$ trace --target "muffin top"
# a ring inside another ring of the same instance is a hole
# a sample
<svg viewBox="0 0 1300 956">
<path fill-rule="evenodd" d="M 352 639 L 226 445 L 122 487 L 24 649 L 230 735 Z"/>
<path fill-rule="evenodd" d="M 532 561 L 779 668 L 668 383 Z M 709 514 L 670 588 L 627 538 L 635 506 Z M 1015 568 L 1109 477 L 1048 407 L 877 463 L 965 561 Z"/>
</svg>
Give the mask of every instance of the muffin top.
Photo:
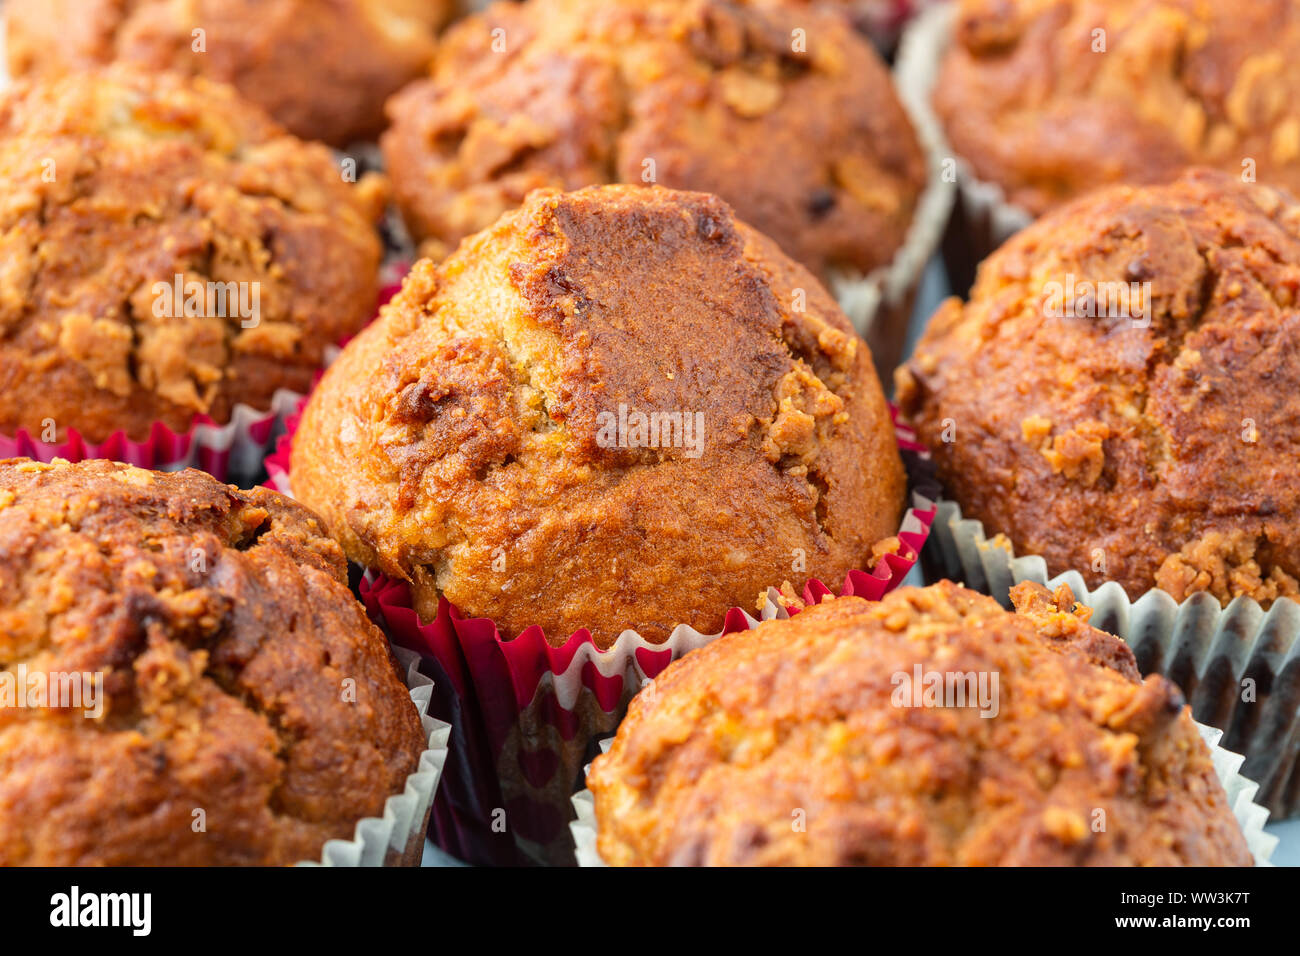
<svg viewBox="0 0 1300 956">
<path fill-rule="evenodd" d="M 1155 585 L 1179 599 L 1206 590 L 1223 602 L 1242 594 L 1267 604 L 1276 597 L 1300 595 L 1300 481 L 1294 465 L 1300 429 L 1300 324 L 1294 298 L 1300 282 L 1300 209 L 1290 195 L 1214 172 L 1195 171 L 1164 187 L 1111 187 L 1070 204 L 1019 234 L 984 262 L 967 304 L 949 299 L 934 316 L 914 356 L 897 375 L 899 405 L 934 453 L 941 479 L 966 515 L 1007 536 L 1018 552 L 1042 554 L 1051 573 L 1077 569 L 1093 584 L 1116 579 L 1133 598 Z"/>
<path fill-rule="evenodd" d="M 784 579 L 816 576 L 831 583 L 874 559 L 873 546 L 897 532 L 905 485 L 893 427 L 867 348 L 817 281 L 713 196 L 617 184 L 565 194 L 541 190 L 439 265 L 420 261 L 381 317 L 348 346 L 312 395 L 294 441 L 290 475 L 295 496 L 320 513 L 352 559 L 411 582 L 417 610 L 432 620 L 440 593 L 466 614 L 491 617 L 508 639 L 537 623 L 556 644 L 584 626 L 604 648 L 626 627 L 659 642 L 679 623 L 716 631 L 731 606 L 751 606 L 757 592 Z"/>
<path fill-rule="evenodd" d="M 537 186 L 569 189 L 612 182 L 647 183 L 714 193 L 729 201 L 743 220 L 777 240 L 784 250 L 824 280 L 834 272 L 863 273 L 890 261 L 903 240 L 925 179 L 924 157 L 880 59 L 839 13 L 820 4 L 715 0 L 530 0 L 524 4 L 501 3 L 452 27 L 441 42 L 432 77 L 409 87 L 388 104 L 392 125 L 381 141 L 397 199 L 425 253 L 439 259 L 467 235 L 486 227 Z"/>
<path fill-rule="evenodd" d="M 120 430 L 141 440 L 156 420 L 182 431 L 200 414 L 224 423 L 238 402 L 265 410 L 279 387 L 306 392 L 328 346 L 358 329 L 373 313 L 382 248 L 373 225 L 382 208 L 383 180 L 347 184 L 326 148 L 294 139 L 225 85 L 113 68 L 48 82 L 21 83 L 0 99 L 0 374 L 0 432 L 12 435 L 19 428 L 62 441 L 69 426 L 93 442 Z"/>
<path fill-rule="evenodd" d="M 1100 184 L 1169 182 L 1186 165 L 1206 165 L 1293 190 L 1300 189 L 1300 73 L 1292 65 L 1300 55 L 1300 8 L 1291 0 L 959 0 L 954 38 L 944 58 L 933 101 L 954 151 L 971 165 L 977 177 L 1001 186 L 1010 201 L 1037 215 Z"/>
<path fill-rule="evenodd" d="M 1055 598 L 1038 585 L 1019 585 L 1014 596 L 1020 613 L 1005 612 L 995 601 L 945 581 L 924 589 L 903 588 L 876 603 L 844 597 L 718 640 L 674 662 L 633 700 L 609 753 L 596 759 L 586 780 L 595 797 L 599 854 L 610 865 L 1251 865 L 1251 855 L 1178 688 L 1158 675 L 1139 680 L 1131 652 L 1120 640 L 1088 626 L 1065 588 Z M 924 691 L 942 680 L 943 694 Z"/>
<path fill-rule="evenodd" d="M 0 865 L 277 865 L 317 857 L 326 839 L 350 838 L 358 818 L 381 813 L 387 797 L 402 790 L 425 745 L 419 716 L 390 659 L 386 642 L 348 590 L 344 556 L 314 516 L 298 505 L 264 489 L 241 491 L 194 470 L 164 474 L 104 461 L 43 464 L 13 458 L 0 463 L 0 670 L 27 702 L 0 706 Z M 43 707 L 32 706 L 32 682 L 52 689 Z"/>
<path fill-rule="evenodd" d="M 436 28 L 448 17 L 454 0 L 188 0 L 9 0 L 5 5 L 8 66 L 13 76 L 55 76 L 117 62 L 132 63 L 150 71 L 172 71 L 230 83 L 296 135 L 337 145 L 377 135 L 383 127 L 383 100 L 425 70 L 433 53 Z"/>
</svg>

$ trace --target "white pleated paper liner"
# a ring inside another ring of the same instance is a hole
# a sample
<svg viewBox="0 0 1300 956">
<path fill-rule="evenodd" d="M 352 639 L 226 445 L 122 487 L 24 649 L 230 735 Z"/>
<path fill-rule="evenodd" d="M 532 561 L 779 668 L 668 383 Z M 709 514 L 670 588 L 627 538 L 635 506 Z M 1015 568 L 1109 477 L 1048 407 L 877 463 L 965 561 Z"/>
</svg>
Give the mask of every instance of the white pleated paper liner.
<svg viewBox="0 0 1300 956">
<path fill-rule="evenodd" d="M 1269 816 L 1268 810 L 1254 802 L 1259 786 L 1241 774 L 1243 757 L 1222 748 L 1219 744 L 1223 732 L 1198 723 L 1197 728 L 1210 751 L 1215 772 L 1224 788 L 1229 805 L 1241 829 L 1256 866 L 1271 866 L 1270 858 L 1279 840 L 1263 830 Z M 577 818 L 570 823 L 578 866 L 606 867 L 597 850 L 597 822 L 594 807 L 594 796 L 590 790 L 584 789 L 571 798 Z M 602 752 L 607 752 L 614 740 L 610 737 L 600 742 Z"/>
<path fill-rule="evenodd" d="M 1010 609 L 1009 588 L 1026 579 L 1052 587 L 1067 583 L 1079 601 L 1094 610 L 1090 623 L 1125 640 L 1134 652 L 1141 673 L 1160 673 L 1181 687 L 1197 720 L 1225 731 L 1224 746 L 1245 755 L 1244 775 L 1260 782 L 1260 801 L 1280 820 L 1300 814 L 1300 603 L 1280 598 L 1266 611 L 1250 598 L 1237 597 L 1225 608 L 1209 594 L 1195 594 L 1180 604 L 1166 592 L 1154 588 L 1134 601 L 1113 581 L 1091 590 L 1076 570 L 1050 577 L 1046 562 L 1041 556 L 1015 556 L 1008 543 L 988 541 L 982 522 L 965 518 L 956 502 L 941 501 L 921 563 L 928 583 L 947 578 L 989 595 Z"/>
<path fill-rule="evenodd" d="M 968 163 L 952 151 L 931 101 L 944 55 L 951 43 L 957 11 L 955 3 L 944 3 L 925 10 L 908 25 L 901 40 L 895 73 L 899 93 L 914 114 L 914 124 L 929 131 L 935 142 L 935 153 L 955 178 L 958 197 L 953 217 L 954 237 L 962 255 L 954 257 L 951 249 L 944 249 L 951 270 L 964 280 L 973 274 L 974 266 L 1011 236 L 1031 223 L 1034 218 L 1027 210 L 1009 201 L 1001 186 L 980 180 Z"/>
<path fill-rule="evenodd" d="M 425 835 L 433 799 L 448 756 L 450 726 L 427 715 L 433 689 L 433 681 L 418 670 L 419 656 L 398 646 L 392 651 L 405 670 L 405 679 L 412 700 L 418 708 L 422 725 L 427 738 L 427 748 L 420 754 L 416 771 L 408 776 L 403 792 L 389 797 L 385 804 L 382 816 L 362 819 L 356 824 L 353 840 L 329 840 L 323 845 L 320 861 L 303 861 L 300 866 L 377 867 L 384 866 L 419 866 L 423 854 Z"/>
<path fill-rule="evenodd" d="M 597 822 L 594 807 L 594 794 L 585 787 L 571 797 L 576 817 L 569 823 L 575 846 L 575 855 L 579 867 L 606 867 L 607 865 L 600 856 L 597 847 Z M 615 737 L 611 736 L 599 741 L 601 753 L 607 753 L 614 742 Z M 590 772 L 590 763 L 584 767 L 584 780 Z"/>
</svg>

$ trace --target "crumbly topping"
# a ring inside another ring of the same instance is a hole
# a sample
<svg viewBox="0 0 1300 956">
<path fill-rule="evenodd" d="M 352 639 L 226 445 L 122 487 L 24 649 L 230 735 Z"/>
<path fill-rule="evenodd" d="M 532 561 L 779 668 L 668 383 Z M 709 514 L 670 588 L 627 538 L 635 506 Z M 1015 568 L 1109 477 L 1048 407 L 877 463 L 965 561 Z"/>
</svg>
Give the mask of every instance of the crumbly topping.
<svg viewBox="0 0 1300 956">
<path fill-rule="evenodd" d="M 1300 527 L 1295 522 L 1300 493 L 1292 465 L 1297 441 L 1296 383 L 1300 381 L 1300 327 L 1293 307 L 1300 280 L 1300 209 L 1286 193 L 1202 170 L 1162 187 L 1112 187 L 1069 205 L 1016 236 L 984 263 L 968 303 L 946 302 L 898 379 L 899 404 L 934 452 L 942 479 L 968 516 L 984 521 L 988 533 L 1005 533 L 1018 553 L 1042 554 L 1053 572 L 1077 569 L 1093 584 L 1117 579 L 1133 598 L 1156 585 L 1179 597 L 1203 589 L 1223 601 L 1242 594 L 1267 603 L 1280 596 L 1300 596 Z M 1128 314 L 1099 306 L 1102 288 L 1134 291 L 1109 303 L 1138 303 Z M 1075 290 L 1078 309 L 1059 309 L 1062 288 Z"/>
<path fill-rule="evenodd" d="M 734 205 L 743 220 L 776 239 L 787 252 L 823 277 L 835 269 L 864 273 L 889 261 L 900 246 L 925 179 L 923 156 L 883 66 L 869 44 L 831 11 L 807 5 L 666 0 L 539 0 L 523 5 L 497 4 L 448 30 L 429 81 L 412 85 L 389 104 L 393 125 L 382 142 L 406 219 L 435 259 L 448 254 L 462 238 L 488 225 L 534 188 L 646 182 L 716 193 Z"/>
<path fill-rule="evenodd" d="M 43 84 L 19 84 L 0 104 L 0 175 L 7 187 L 0 209 L 0 373 L 12 386 L 0 399 L 0 430 L 41 433 L 50 419 L 61 437 L 70 426 L 97 442 L 120 428 L 141 439 L 155 420 L 182 431 L 196 413 L 223 420 L 240 401 L 266 408 L 276 387 L 305 389 L 326 348 L 359 328 L 373 309 L 380 247 L 372 225 L 383 201 L 383 181 L 368 179 L 354 188 L 344 182 L 326 149 L 294 140 L 224 87 L 120 69 Z"/>
<path fill-rule="evenodd" d="M 676 661 L 633 701 L 608 754 L 596 758 L 586 781 L 595 796 L 599 854 L 612 865 L 1250 865 L 1251 856 L 1179 689 L 1159 675 L 1140 679 L 1131 652 L 1120 640 L 1088 626 L 1070 594 L 1025 584 L 1016 590 L 1017 614 L 1007 613 L 991 599 L 943 581 L 929 588 L 896 590 L 879 602 L 841 598 L 718 640 Z M 962 676 L 964 687 L 990 690 L 985 699 L 924 701 L 899 696 L 905 679 L 914 682 L 917 673 Z"/>
<path fill-rule="evenodd" d="M 1117 181 L 1149 183 L 1170 181 L 1186 165 L 1205 165 L 1295 191 L 1300 185 L 1300 80 L 1291 65 L 1300 53 L 1300 21 L 1290 0 L 1253 0 L 1249 3 L 1219 3 L 1200 0 L 962 0 L 957 6 L 956 32 L 936 86 L 935 103 L 956 153 L 972 164 L 979 178 L 1002 185 L 1011 200 L 1037 215 L 1096 186 Z"/>
<path fill-rule="evenodd" d="M 411 580 L 421 609 L 432 612 L 441 593 L 466 612 L 490 616 L 511 635 L 536 622 L 557 642 L 584 626 L 604 645 L 627 627 L 660 641 L 679 623 L 712 629 L 726 611 L 786 575 L 835 581 L 872 560 L 874 544 L 896 533 L 905 484 L 889 417 L 868 353 L 828 293 L 765 238 L 739 223 L 717 197 L 645 187 L 609 186 L 569 193 L 541 192 L 441 264 L 417 263 L 397 298 L 325 375 L 294 441 L 294 493 L 324 515 L 355 559 Z M 348 474 L 337 473 L 339 459 L 357 463 Z M 794 307 L 800 289 L 807 308 Z"/>
<path fill-rule="evenodd" d="M 283 864 L 318 855 L 325 839 L 349 837 L 358 819 L 381 812 L 386 797 L 400 790 L 424 744 L 418 715 L 390 662 L 384 639 L 349 593 L 344 555 L 315 516 L 265 488 L 241 492 L 194 470 L 165 474 L 105 461 L 39 463 L 18 459 L 0 463 L 0 671 L 12 680 L 48 675 L 48 687 L 75 677 L 98 683 L 98 695 L 0 707 L 0 865 Z"/>
<path fill-rule="evenodd" d="M 61 76 L 73 71 L 119 63 L 133 64 L 149 71 L 201 76 L 235 86 L 246 100 L 263 108 L 296 135 L 341 146 L 376 136 L 382 129 L 383 100 L 425 70 L 433 54 L 436 29 L 452 14 L 453 0 L 205 0 L 201 3 L 166 0 L 14 0 L 5 4 L 8 67 L 12 76 Z"/>
</svg>

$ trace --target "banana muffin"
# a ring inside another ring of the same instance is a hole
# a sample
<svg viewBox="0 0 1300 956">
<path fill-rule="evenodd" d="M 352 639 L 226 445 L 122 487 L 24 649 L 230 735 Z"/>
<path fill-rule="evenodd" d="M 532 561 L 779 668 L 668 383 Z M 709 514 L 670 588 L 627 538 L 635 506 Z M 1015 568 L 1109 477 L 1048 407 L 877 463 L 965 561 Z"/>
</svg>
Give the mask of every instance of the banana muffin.
<svg viewBox="0 0 1300 956">
<path fill-rule="evenodd" d="M 393 666 L 385 640 L 349 592 L 344 556 L 316 518 L 299 505 L 265 489 L 241 491 L 194 470 L 162 474 L 106 461 L 40 463 L 12 458 L 0 464 L 0 688 L 17 689 L 0 708 L 0 865 L 279 865 L 318 857 L 326 840 L 351 837 L 357 820 L 381 814 L 387 797 L 402 791 L 425 746 L 419 714 Z"/>
<path fill-rule="evenodd" d="M 488 226 L 537 187 L 572 189 L 594 184 L 646 182 L 721 195 L 742 218 L 825 281 L 833 274 L 859 275 L 891 261 L 904 239 L 927 175 L 921 149 L 879 57 L 839 12 L 820 4 L 718 0 L 532 0 L 521 4 L 500 3 L 451 27 L 441 42 L 431 77 L 413 84 L 389 102 L 392 125 L 380 140 L 398 203 L 424 254 L 440 259 L 464 237 Z"/>
<path fill-rule="evenodd" d="M 1165 183 L 1187 165 L 1211 166 L 1254 181 L 1300 190 L 1300 72 L 1292 66 L 1300 56 L 1300 5 L 1287 0 L 959 0 L 953 41 L 944 56 L 933 102 L 955 153 L 969 163 L 978 179 L 1001 186 L 1008 200 L 1036 216 L 1097 186 L 1116 182 Z"/>
<path fill-rule="evenodd" d="M 608 754 L 596 758 L 586 781 L 595 798 L 599 854 L 609 865 L 1251 865 L 1252 858 L 1205 746 L 1177 687 L 1159 675 L 1140 680 L 1131 652 L 1119 639 L 1089 626 L 1066 588 L 1054 596 L 1038 585 L 1020 585 L 1015 595 L 1019 613 L 1006 612 L 994 601 L 946 581 L 924 589 L 904 588 L 875 603 L 844 597 L 718 640 L 674 663 L 634 700 Z"/>
<path fill-rule="evenodd" d="M 706 632 L 719 630 L 729 607 L 751 605 L 756 593 L 791 576 L 837 582 L 896 546 L 906 480 L 888 410 L 867 348 L 816 280 L 713 196 L 616 184 L 569 193 L 541 190 L 440 264 L 420 261 L 379 319 L 348 345 L 312 394 L 293 442 L 290 479 L 295 496 L 321 514 L 352 560 L 410 582 L 416 610 L 432 621 L 442 595 L 466 615 L 491 617 L 508 639 L 536 623 L 556 645 L 583 627 L 605 648 L 627 627 L 656 642 L 684 622 Z"/>
<path fill-rule="evenodd" d="M 436 30 L 448 17 L 454 0 L 192 0 L 185 3 L 159 0 L 10 0 L 5 5 L 8 65 L 12 76 L 55 76 L 114 63 L 132 63 L 152 72 L 172 71 L 232 84 L 296 135 L 337 145 L 377 135 L 383 128 L 383 101 L 426 70 L 433 52 Z"/>
<path fill-rule="evenodd" d="M 0 433 L 23 429 L 48 441 L 63 441 L 69 428 L 95 443 L 122 429 L 134 441 L 147 437 L 154 422 L 184 432 L 198 415 L 224 424 L 240 402 L 265 411 L 278 388 L 306 392 L 329 347 L 356 331 L 373 315 L 382 247 L 374 226 L 382 211 L 385 188 L 381 178 L 347 184 L 326 147 L 297 140 L 224 85 L 119 67 L 46 82 L 21 83 L 0 97 L 0 316 Z"/>
<path fill-rule="evenodd" d="M 951 298 L 937 311 L 911 360 L 896 374 L 899 406 L 932 450 L 947 493 L 989 532 L 1004 534 L 1017 552 L 1043 555 L 1052 574 L 1077 569 L 1092 586 L 1115 579 L 1133 599 L 1155 586 L 1180 600 L 1202 590 L 1225 602 L 1242 594 L 1267 605 L 1278 596 L 1300 596 L 1300 480 L 1294 462 L 1300 435 L 1300 326 L 1295 297 L 1300 278 L 1300 205 L 1288 194 L 1213 171 L 1193 171 L 1168 186 L 1110 187 L 1069 204 L 1014 237 L 982 265 L 968 303 Z"/>
</svg>

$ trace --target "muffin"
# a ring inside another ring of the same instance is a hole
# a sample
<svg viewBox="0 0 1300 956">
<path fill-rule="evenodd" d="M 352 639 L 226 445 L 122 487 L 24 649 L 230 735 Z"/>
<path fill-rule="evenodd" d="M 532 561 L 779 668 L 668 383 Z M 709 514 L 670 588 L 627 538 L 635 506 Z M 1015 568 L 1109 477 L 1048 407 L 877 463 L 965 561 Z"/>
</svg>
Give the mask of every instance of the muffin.
<svg viewBox="0 0 1300 956">
<path fill-rule="evenodd" d="M 1140 184 L 1169 182 L 1186 165 L 1205 165 L 1290 190 L 1300 189 L 1300 72 L 1291 66 L 1300 55 L 1300 18 L 1293 0 L 1216 0 L 959 0 L 952 40 L 944 56 L 933 103 L 954 151 L 969 164 L 978 179 L 1001 187 L 1008 201 L 1037 216 L 1096 187 L 1117 182 Z"/>
<path fill-rule="evenodd" d="M 278 865 L 319 856 L 325 840 L 351 837 L 357 820 L 380 814 L 389 795 L 401 792 L 425 745 L 419 716 L 390 659 L 386 642 L 348 590 L 344 556 L 315 517 L 300 506 L 267 490 L 239 491 L 196 471 L 159 473 L 103 461 L 43 464 L 15 458 L 0 462 L 0 669 L 29 690 L 27 705 L 0 707 L 0 865 Z M 32 683 L 52 688 L 40 707 L 30 703 Z M 80 690 L 54 698 L 54 686 Z"/>
<path fill-rule="evenodd" d="M 134 441 L 146 437 L 155 421 L 181 433 L 200 415 L 223 425 L 240 402 L 265 411 L 278 388 L 306 392 L 329 347 L 358 330 L 374 312 L 381 244 L 374 228 L 385 198 L 382 179 L 345 183 L 327 148 L 294 139 L 225 85 L 120 68 L 47 82 L 20 83 L 0 99 L 0 327 L 0 432 L 11 435 L 19 428 L 49 441 L 63 441 L 69 428 L 95 443 L 121 430 Z"/>
<path fill-rule="evenodd" d="M 947 494 L 991 533 L 1004 534 L 1017 553 L 1043 555 L 1050 573 L 1078 570 L 1091 587 L 1113 579 L 1133 598 L 1155 586 L 1179 600 L 1206 591 L 1223 603 L 1242 595 L 1264 604 L 1300 594 L 1300 482 L 1295 467 L 1300 350 L 1294 294 L 1300 279 L 1300 207 L 1289 194 L 1212 171 L 1192 171 L 1166 186 L 1110 187 L 1063 207 L 1016 236 L 983 264 L 967 304 L 951 298 L 936 312 L 913 357 L 897 374 L 897 401 L 933 454 Z"/>
<path fill-rule="evenodd" d="M 9 0 L 5 5 L 9 73 L 50 77 L 118 62 L 135 64 L 150 72 L 173 71 L 232 84 L 296 135 L 337 145 L 377 135 L 383 127 L 384 100 L 424 71 L 433 52 L 435 33 L 451 12 L 452 0 L 201 0 L 179 4 L 163 0 Z"/>
<path fill-rule="evenodd" d="M 1158 675 L 1140 680 L 1130 651 L 1117 639 L 1086 624 L 1067 589 L 1054 597 L 1036 584 L 1017 587 L 1018 614 L 948 581 L 927 588 L 895 590 L 878 603 L 844 597 L 719 640 L 675 662 L 633 702 L 608 754 L 597 757 L 586 780 L 594 796 L 600 857 L 609 865 L 1251 865 L 1252 857 L 1200 736 L 1176 686 Z M 922 696 L 934 674 L 949 688 L 982 688 L 965 701 L 954 694 Z"/>
<path fill-rule="evenodd" d="M 732 204 L 739 215 L 824 281 L 837 274 L 861 275 L 890 262 L 904 240 L 926 178 L 925 157 L 879 58 L 839 11 L 820 3 L 710 0 L 530 0 L 521 4 L 500 3 L 451 27 L 440 43 L 431 76 L 404 89 L 387 107 L 393 124 L 380 140 L 398 204 L 424 254 L 441 259 L 465 237 L 489 226 L 534 188 L 653 182 L 669 187 L 715 193 Z"/>
<path fill-rule="evenodd" d="M 395 298 L 327 371 L 306 407 L 292 446 L 291 483 L 295 496 L 321 514 L 352 560 L 410 583 L 414 607 L 431 621 L 443 596 L 466 615 L 492 618 L 507 639 L 536 623 L 557 646 L 583 627 L 603 649 L 628 628 L 657 643 L 683 622 L 709 633 L 719 629 L 729 607 L 751 607 L 757 593 L 789 576 L 835 581 L 896 547 L 906 483 L 889 413 L 867 348 L 813 277 L 711 195 L 615 184 L 567 193 L 541 190 L 441 263 L 418 262 Z"/>
</svg>

